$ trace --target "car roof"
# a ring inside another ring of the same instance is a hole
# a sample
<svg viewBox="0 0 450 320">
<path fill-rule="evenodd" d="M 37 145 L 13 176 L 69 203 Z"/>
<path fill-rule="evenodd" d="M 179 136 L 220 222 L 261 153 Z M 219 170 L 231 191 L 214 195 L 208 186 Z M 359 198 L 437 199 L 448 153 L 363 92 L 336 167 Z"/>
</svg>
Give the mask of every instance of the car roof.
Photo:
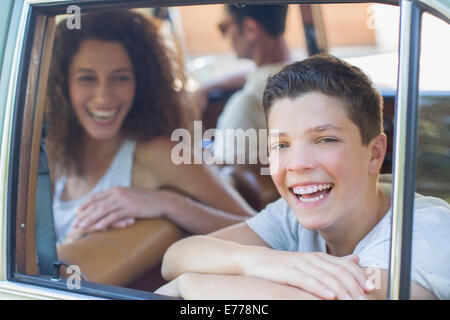
<svg viewBox="0 0 450 320">
<path fill-rule="evenodd" d="M 235 0 L 150 0 L 144 1 L 135 1 L 135 3 L 144 6 L 162 6 L 166 7 L 173 6 L 182 6 L 206 4 L 237 4 L 245 2 L 247 4 L 255 4 L 274 3 L 278 1 L 274 0 L 243 0 L 239 1 Z M 313 4 L 352 3 L 377 3 L 400 6 L 401 0 L 374 0 L 370 1 L 364 0 L 306 0 L 303 1 L 295 0 L 293 1 L 281 1 L 285 3 Z M 440 16 L 449 22 L 450 18 L 450 0 L 416 0 L 416 2 L 425 6 L 439 16 Z M 57 4 L 77 3 L 78 1 L 68 0 L 28 0 L 28 3 L 33 4 L 46 3 L 48 4 L 53 2 Z M 85 0 L 78 2 L 82 3 L 90 2 Z M 134 3 L 134 0 L 128 0 L 129 3 Z M 98 4 L 98 1 L 91 0 L 96 3 Z"/>
</svg>

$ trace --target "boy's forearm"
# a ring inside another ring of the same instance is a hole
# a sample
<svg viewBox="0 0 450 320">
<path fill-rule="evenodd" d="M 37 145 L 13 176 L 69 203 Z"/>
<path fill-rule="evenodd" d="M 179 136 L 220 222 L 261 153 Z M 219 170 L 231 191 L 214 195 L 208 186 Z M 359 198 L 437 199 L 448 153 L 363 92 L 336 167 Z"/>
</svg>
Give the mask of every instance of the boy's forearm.
<svg viewBox="0 0 450 320">
<path fill-rule="evenodd" d="M 191 272 L 230 275 L 235 275 L 244 274 L 245 265 L 252 256 L 251 252 L 258 249 L 257 247 L 245 246 L 232 242 L 205 236 L 193 236 L 174 243 L 166 252 L 163 259 L 162 268 L 162 274 L 165 279 L 169 281 L 179 276 L 184 273 Z M 242 257 L 248 257 L 243 260 Z"/>
<path fill-rule="evenodd" d="M 244 300 L 248 299 L 257 300 L 264 300 L 281 299 L 286 300 L 290 299 L 305 300 L 315 300 L 319 298 L 300 289 L 259 278 L 240 275 L 226 275 L 186 273 L 175 280 L 177 284 L 180 296 L 185 299 L 194 300 L 204 300 L 208 299 L 215 300 Z"/>
</svg>

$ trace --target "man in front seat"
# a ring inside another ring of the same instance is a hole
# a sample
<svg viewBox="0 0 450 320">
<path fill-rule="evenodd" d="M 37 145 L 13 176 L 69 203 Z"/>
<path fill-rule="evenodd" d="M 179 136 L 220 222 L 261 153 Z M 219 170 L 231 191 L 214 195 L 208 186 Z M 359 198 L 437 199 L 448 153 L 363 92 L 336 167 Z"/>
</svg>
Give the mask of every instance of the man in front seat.
<svg viewBox="0 0 450 320">
<path fill-rule="evenodd" d="M 235 172 L 244 172 L 239 170 L 251 170 L 258 181 L 260 187 L 258 191 L 262 201 L 261 208 L 267 203 L 274 200 L 271 194 L 277 195 L 269 176 L 260 175 L 259 166 L 250 164 L 260 163 L 260 159 L 250 158 L 253 154 L 258 157 L 260 152 L 249 152 L 248 141 L 244 144 L 235 138 L 234 143 L 227 142 L 225 138 L 227 129 L 241 129 L 245 131 L 249 129 L 267 129 L 266 120 L 262 104 L 262 97 L 267 77 L 277 72 L 291 60 L 288 47 L 284 38 L 285 24 L 288 5 L 247 5 L 243 7 L 229 5 L 225 8 L 223 20 L 219 24 L 219 28 L 224 36 L 228 38 L 238 58 L 250 59 L 256 64 L 256 69 L 247 76 L 244 87 L 231 96 L 218 119 L 217 128 L 222 134 L 225 139 L 215 139 L 214 156 L 221 163 L 229 163 L 227 159 L 234 159 L 234 164 L 242 164 L 236 159 L 245 159 L 245 165 L 238 168 Z M 266 141 L 259 141 L 258 146 L 265 154 L 267 147 Z"/>
</svg>

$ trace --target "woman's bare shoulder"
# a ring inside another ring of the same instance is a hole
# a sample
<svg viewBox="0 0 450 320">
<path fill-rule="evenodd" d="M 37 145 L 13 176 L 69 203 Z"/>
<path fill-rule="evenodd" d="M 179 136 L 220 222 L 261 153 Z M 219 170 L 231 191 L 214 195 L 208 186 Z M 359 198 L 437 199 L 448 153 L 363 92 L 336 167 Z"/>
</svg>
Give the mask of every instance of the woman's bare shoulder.
<svg viewBox="0 0 450 320">
<path fill-rule="evenodd" d="M 160 136 L 162 137 L 156 137 L 146 142 L 139 142 L 136 147 L 135 154 L 135 158 L 138 163 L 145 166 L 158 167 L 163 166 L 167 166 L 174 162 L 171 161 L 171 156 L 172 150 L 177 143 L 178 142 L 171 141 L 169 137 Z"/>
</svg>

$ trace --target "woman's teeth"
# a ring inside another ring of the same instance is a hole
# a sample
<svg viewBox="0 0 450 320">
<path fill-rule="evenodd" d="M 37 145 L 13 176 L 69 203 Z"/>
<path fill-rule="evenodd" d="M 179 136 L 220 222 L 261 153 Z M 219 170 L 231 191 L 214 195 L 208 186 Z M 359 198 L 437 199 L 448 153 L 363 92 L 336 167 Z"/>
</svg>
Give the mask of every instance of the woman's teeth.
<svg viewBox="0 0 450 320">
<path fill-rule="evenodd" d="M 87 109 L 88 113 L 94 120 L 103 122 L 107 122 L 111 120 L 115 117 L 118 112 L 118 110 L 105 111 L 103 110 L 95 110 Z"/>
</svg>

